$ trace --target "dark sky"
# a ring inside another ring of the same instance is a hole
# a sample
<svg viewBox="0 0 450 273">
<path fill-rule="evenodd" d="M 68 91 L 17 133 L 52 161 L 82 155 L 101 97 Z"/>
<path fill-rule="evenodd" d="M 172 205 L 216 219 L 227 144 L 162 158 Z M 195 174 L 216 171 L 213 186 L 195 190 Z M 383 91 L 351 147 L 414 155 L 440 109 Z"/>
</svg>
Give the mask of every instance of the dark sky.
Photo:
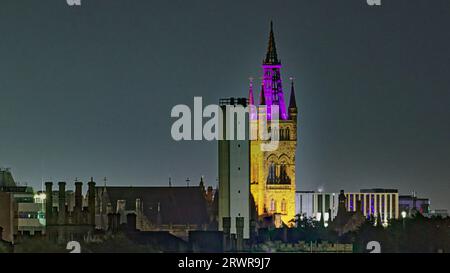
<svg viewBox="0 0 450 273">
<path fill-rule="evenodd" d="M 403 194 L 416 190 L 420 195 L 431 198 L 433 208 L 449 208 L 450 154 L 450 0 L 382 0 L 382 7 L 370 7 L 362 0 L 223 1 L 167 0 L 154 1 L 108 0 L 82 0 L 82 7 L 68 7 L 64 0 L 2 0 L 0 6 L 0 166 L 12 167 L 16 180 L 41 188 L 41 179 L 72 182 L 77 177 L 84 180 L 93 175 L 98 182 L 106 175 L 112 185 L 166 185 L 170 175 L 174 185 L 184 185 L 187 176 L 196 184 L 203 174 L 207 184 L 216 185 L 217 169 L 217 145 L 213 142 L 176 142 L 172 140 L 170 110 L 176 104 L 193 105 L 193 96 L 202 96 L 205 104 L 216 103 L 220 97 L 247 96 L 248 76 L 260 77 L 262 60 L 266 50 L 269 22 L 273 18 L 279 56 L 283 64 L 282 75 L 287 88 L 289 75 L 296 78 L 300 141 L 297 153 L 297 186 L 299 190 L 313 190 L 323 186 L 325 191 L 354 190 L 370 187 L 398 188 Z"/>
</svg>

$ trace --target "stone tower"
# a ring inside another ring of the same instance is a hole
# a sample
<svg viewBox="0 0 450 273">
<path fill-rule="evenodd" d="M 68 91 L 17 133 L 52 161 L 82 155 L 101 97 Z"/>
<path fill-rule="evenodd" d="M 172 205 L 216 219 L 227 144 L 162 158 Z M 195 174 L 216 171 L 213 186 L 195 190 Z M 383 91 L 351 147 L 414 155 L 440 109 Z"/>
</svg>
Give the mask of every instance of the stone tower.
<svg viewBox="0 0 450 273">
<path fill-rule="evenodd" d="M 289 105 L 287 108 L 285 103 L 280 70 L 281 68 L 281 63 L 278 58 L 273 30 L 273 25 L 271 22 L 268 47 L 265 59 L 263 61 L 263 76 L 261 86 L 259 106 L 256 107 L 256 113 L 251 113 L 251 123 L 257 123 L 261 119 L 266 119 L 270 128 L 271 119 L 270 112 L 273 105 L 279 106 L 279 144 L 277 149 L 273 151 L 265 151 L 261 149 L 261 144 L 265 142 L 260 139 L 252 140 L 250 146 L 250 164 L 251 193 L 255 202 L 258 216 L 280 215 L 282 222 L 290 227 L 295 216 L 295 193 L 296 189 L 295 168 L 295 158 L 297 143 L 297 108 L 294 89 L 294 83 L 291 79 L 291 89 Z M 253 93 L 253 84 L 251 81 L 249 93 L 249 103 L 256 106 Z"/>
</svg>

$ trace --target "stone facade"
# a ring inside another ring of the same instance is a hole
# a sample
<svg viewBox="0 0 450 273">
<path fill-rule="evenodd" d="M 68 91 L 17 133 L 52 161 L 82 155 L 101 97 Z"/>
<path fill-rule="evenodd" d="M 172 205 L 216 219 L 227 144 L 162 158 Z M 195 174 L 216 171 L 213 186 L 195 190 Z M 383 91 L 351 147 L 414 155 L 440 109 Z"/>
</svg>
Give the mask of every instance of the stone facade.
<svg viewBox="0 0 450 273">
<path fill-rule="evenodd" d="M 282 221 L 287 225 L 290 225 L 290 221 L 295 218 L 295 194 L 296 190 L 295 155 L 297 144 L 297 129 L 296 120 L 287 120 L 285 121 L 280 121 L 280 131 L 289 132 L 280 140 L 278 148 L 274 151 L 262 151 L 261 146 L 264 142 L 260 140 L 251 141 L 251 193 L 255 201 L 258 215 L 281 214 Z M 287 178 L 281 181 L 281 168 L 285 171 Z M 274 168 L 275 179 L 271 181 L 270 176 L 271 168 Z"/>
</svg>

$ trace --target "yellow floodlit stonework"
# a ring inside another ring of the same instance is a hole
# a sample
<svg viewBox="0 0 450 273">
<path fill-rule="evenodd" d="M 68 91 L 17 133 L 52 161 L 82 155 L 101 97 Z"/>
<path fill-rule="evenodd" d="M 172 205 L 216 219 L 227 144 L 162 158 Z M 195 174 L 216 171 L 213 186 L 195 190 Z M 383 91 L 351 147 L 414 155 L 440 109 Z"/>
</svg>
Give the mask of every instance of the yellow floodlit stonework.
<svg viewBox="0 0 450 273">
<path fill-rule="evenodd" d="M 280 129 L 280 140 L 278 148 L 274 151 L 263 151 L 261 148 L 262 140 L 257 140 L 251 141 L 250 151 L 251 155 L 250 174 L 251 182 L 251 186 L 250 190 L 256 205 L 258 216 L 263 216 L 277 214 L 281 214 L 281 219 L 285 224 L 290 226 L 295 216 L 295 198 L 296 184 L 295 161 L 295 155 L 297 144 L 297 128 L 296 119 L 290 120 L 280 121 L 279 125 Z"/>
</svg>

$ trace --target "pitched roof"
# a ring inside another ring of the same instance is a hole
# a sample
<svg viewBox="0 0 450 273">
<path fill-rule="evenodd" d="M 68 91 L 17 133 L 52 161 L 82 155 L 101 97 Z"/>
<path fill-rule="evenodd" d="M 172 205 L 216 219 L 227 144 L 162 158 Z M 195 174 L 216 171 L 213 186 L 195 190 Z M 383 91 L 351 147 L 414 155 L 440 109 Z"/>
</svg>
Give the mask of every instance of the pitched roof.
<svg viewBox="0 0 450 273">
<path fill-rule="evenodd" d="M 143 213 L 151 222 L 156 223 L 158 220 L 158 203 L 161 224 L 207 224 L 209 220 L 207 213 L 207 203 L 203 193 L 199 187 L 106 187 L 108 197 L 114 210 L 116 210 L 117 200 L 126 200 L 126 210 L 136 210 L 136 199 L 140 199 L 143 207 Z M 99 190 L 105 187 L 98 187 Z"/>
</svg>

